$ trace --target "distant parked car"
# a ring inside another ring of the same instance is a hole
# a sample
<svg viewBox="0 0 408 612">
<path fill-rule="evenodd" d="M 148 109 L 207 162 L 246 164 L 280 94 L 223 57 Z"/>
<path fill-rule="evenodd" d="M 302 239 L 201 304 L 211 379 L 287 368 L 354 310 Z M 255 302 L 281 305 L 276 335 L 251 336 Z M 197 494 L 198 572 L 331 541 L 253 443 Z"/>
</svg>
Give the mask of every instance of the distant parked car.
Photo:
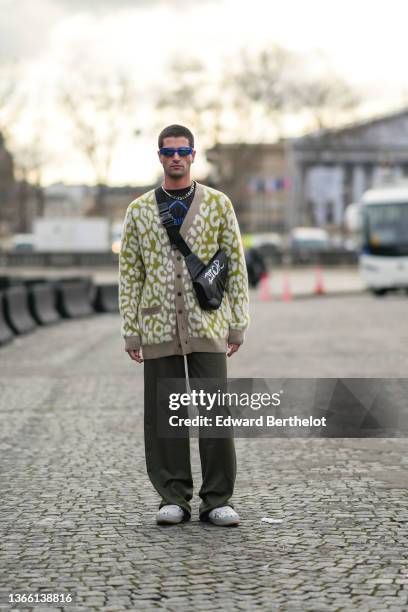
<svg viewBox="0 0 408 612">
<path fill-rule="evenodd" d="M 330 240 L 328 232 L 322 228 L 306 227 L 295 227 L 290 234 L 290 243 L 292 248 L 312 251 L 328 249 L 330 246 Z"/>
<path fill-rule="evenodd" d="M 290 231 L 289 240 L 289 245 L 294 258 L 298 261 L 303 262 L 308 262 L 312 258 L 314 254 L 329 250 L 331 247 L 330 238 L 328 232 L 322 228 L 306 227 L 297 227 Z"/>
<path fill-rule="evenodd" d="M 283 240 L 280 234 L 273 232 L 265 232 L 261 233 L 245 234 L 243 238 L 244 247 L 248 250 L 252 248 L 257 249 L 257 250 L 264 260 L 267 267 L 273 266 L 281 261 L 283 250 Z"/>
</svg>

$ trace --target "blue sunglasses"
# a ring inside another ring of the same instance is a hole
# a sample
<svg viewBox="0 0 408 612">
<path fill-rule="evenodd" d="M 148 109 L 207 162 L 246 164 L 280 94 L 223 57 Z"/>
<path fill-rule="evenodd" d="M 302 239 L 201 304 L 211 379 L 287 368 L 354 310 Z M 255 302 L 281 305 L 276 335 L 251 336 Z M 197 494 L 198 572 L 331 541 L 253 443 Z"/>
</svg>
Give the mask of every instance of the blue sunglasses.
<svg viewBox="0 0 408 612">
<path fill-rule="evenodd" d="M 159 149 L 160 153 L 166 157 L 172 157 L 175 155 L 176 151 L 180 157 L 185 157 L 191 154 L 192 154 L 193 150 L 191 147 L 181 147 L 177 148 L 169 147 L 163 147 Z"/>
</svg>

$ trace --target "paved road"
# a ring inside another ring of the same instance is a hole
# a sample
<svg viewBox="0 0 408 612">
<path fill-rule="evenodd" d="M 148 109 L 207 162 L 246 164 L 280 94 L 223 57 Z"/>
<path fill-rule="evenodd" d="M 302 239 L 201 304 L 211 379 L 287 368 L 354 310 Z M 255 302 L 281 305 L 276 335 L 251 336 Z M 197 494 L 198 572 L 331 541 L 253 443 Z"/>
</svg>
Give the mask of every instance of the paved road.
<svg viewBox="0 0 408 612">
<path fill-rule="evenodd" d="M 146 477 L 142 441 L 142 368 L 127 359 L 118 336 L 119 318 L 110 314 L 59 324 L 20 339 L 0 351 L 1 484 L 0 529 L 0 585 L 4 592 L 38 592 L 42 589 L 75 593 L 76 601 L 70 610 L 267 610 L 320 611 L 379 610 L 402 611 L 408 608 L 408 511 L 407 442 L 403 440 L 303 440 L 237 439 L 239 469 L 235 501 L 243 521 L 238 529 L 225 529 L 197 522 L 198 500 L 194 501 L 192 522 L 168 528 L 154 525 L 157 497 Z M 282 376 L 407 376 L 408 357 L 407 297 L 389 296 L 382 300 L 363 295 L 344 298 L 320 298 L 289 303 L 262 303 L 253 295 L 251 329 L 244 348 L 230 360 L 229 376 L 277 377 Z M 200 470 L 195 439 L 193 443 L 193 468 L 198 490 Z M 282 519 L 282 524 L 262 524 L 262 517 Z"/>
</svg>

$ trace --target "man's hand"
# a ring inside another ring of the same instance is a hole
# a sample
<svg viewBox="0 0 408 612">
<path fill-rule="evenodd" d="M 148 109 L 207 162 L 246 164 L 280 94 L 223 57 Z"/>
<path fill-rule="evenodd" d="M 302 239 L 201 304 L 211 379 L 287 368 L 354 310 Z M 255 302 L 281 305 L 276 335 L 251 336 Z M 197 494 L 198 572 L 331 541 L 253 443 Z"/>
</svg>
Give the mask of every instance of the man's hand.
<svg viewBox="0 0 408 612">
<path fill-rule="evenodd" d="M 140 349 L 136 350 L 127 350 L 127 354 L 128 353 L 130 358 L 135 361 L 139 363 L 141 363 L 144 361 L 140 354 Z"/>
<path fill-rule="evenodd" d="M 239 344 L 234 344 L 228 343 L 228 347 L 229 351 L 227 354 L 227 357 L 229 357 L 235 353 L 236 352 L 237 352 L 240 346 Z"/>
</svg>

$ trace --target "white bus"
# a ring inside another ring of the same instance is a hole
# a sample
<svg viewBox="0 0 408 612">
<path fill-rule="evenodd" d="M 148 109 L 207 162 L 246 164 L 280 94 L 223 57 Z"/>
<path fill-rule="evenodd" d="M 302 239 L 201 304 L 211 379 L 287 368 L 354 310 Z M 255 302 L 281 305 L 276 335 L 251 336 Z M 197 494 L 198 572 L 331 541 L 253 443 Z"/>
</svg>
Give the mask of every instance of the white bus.
<svg viewBox="0 0 408 612">
<path fill-rule="evenodd" d="M 388 290 L 405 289 L 408 293 L 408 181 L 403 181 L 393 185 L 388 185 L 368 190 L 363 195 L 361 201 L 357 207 L 361 237 L 361 248 L 359 260 L 360 273 L 368 288 L 376 295 L 384 295 Z"/>
</svg>

